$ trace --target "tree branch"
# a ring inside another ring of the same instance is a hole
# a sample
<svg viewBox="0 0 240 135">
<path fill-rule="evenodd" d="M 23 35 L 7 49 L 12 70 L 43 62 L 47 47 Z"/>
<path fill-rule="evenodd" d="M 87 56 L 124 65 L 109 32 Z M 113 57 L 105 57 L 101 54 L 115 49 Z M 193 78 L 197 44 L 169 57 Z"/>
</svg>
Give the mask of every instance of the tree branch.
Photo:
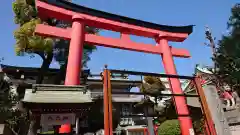
<svg viewBox="0 0 240 135">
<path fill-rule="evenodd" d="M 38 54 L 44 61 L 46 59 L 44 53 L 45 52 L 35 51 L 32 53 Z"/>
<path fill-rule="evenodd" d="M 7 123 L 9 124 L 7 125 L 8 124 L 6 124 L 10 130 L 11 130 L 14 135 L 19 135 L 16 131 L 15 132 L 13 128 L 10 128 L 12 127 L 8 125 L 11 125 L 8 121 L 4 121 Z"/>
</svg>

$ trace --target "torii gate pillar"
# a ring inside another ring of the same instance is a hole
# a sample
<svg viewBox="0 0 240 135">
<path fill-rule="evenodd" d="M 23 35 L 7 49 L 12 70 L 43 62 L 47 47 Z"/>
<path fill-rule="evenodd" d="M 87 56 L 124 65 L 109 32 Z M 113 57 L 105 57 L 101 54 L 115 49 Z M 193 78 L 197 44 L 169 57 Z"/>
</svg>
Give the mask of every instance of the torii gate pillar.
<svg viewBox="0 0 240 135">
<path fill-rule="evenodd" d="M 177 96 L 173 98 L 175 105 L 176 110 L 178 117 L 182 134 L 183 135 L 191 134 L 191 133 L 195 134 L 194 133 L 192 126 L 192 121 L 189 115 L 189 113 L 186 102 L 185 97 L 181 96 Z M 177 73 L 174 62 L 173 57 L 171 52 L 171 48 L 168 44 L 168 41 L 163 37 L 159 36 L 157 40 L 157 46 L 160 49 L 164 50 L 163 54 L 162 55 L 162 59 L 164 67 L 166 74 L 177 75 Z M 178 78 L 169 78 L 170 85 L 173 90 L 173 94 L 183 94 L 183 91 L 182 91 L 180 82 Z"/>
<path fill-rule="evenodd" d="M 79 85 L 80 83 L 80 76 L 82 65 L 83 46 L 84 42 L 85 34 L 85 27 L 84 23 L 82 19 L 76 16 L 73 16 L 73 20 L 72 27 L 71 37 L 69 51 L 68 61 L 66 75 L 65 81 L 65 85 Z"/>
</svg>

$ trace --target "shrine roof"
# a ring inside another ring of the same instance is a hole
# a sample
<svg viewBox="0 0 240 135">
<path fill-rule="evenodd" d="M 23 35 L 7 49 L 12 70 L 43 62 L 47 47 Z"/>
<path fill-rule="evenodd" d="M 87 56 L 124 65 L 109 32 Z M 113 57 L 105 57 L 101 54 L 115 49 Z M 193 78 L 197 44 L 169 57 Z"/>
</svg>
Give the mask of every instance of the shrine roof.
<svg viewBox="0 0 240 135">
<path fill-rule="evenodd" d="M 40 0 L 50 4 L 59 7 L 76 12 L 85 14 L 89 15 L 103 18 L 116 21 L 134 25 L 142 27 L 144 27 L 158 30 L 176 33 L 184 33 L 191 34 L 193 30 L 193 26 L 195 25 L 180 26 L 176 26 L 162 25 L 145 21 L 140 20 L 123 16 L 110 13 L 94 9 L 79 5 L 69 2 L 65 0 Z"/>
<path fill-rule="evenodd" d="M 36 76 L 38 73 L 40 69 L 41 68 L 35 67 L 27 67 L 15 66 L 0 64 L 0 69 L 3 73 L 4 72 L 8 74 L 11 74 L 16 75 L 16 73 L 22 73 L 26 76 Z M 59 69 L 55 68 L 49 68 L 47 74 L 48 75 L 56 75 L 57 73 L 58 71 L 59 73 Z M 89 69 L 85 69 L 81 72 L 88 74 L 90 73 L 90 70 Z"/>
<path fill-rule="evenodd" d="M 13 73 L 15 74 L 17 72 L 23 72 L 24 74 L 28 74 L 28 73 L 32 75 L 36 73 L 39 73 L 37 72 L 41 69 L 37 67 L 27 67 L 15 66 L 0 64 L 0 68 L 3 72 L 8 73 Z M 52 74 L 56 74 L 59 70 L 60 69 L 54 68 L 49 68 L 47 73 L 51 75 Z M 90 70 L 88 69 L 84 69 L 83 72 L 90 72 Z"/>
<path fill-rule="evenodd" d="M 88 90 L 89 89 L 85 86 L 80 85 L 76 86 L 55 85 L 44 84 L 33 84 L 32 88 L 30 88 L 26 89 L 24 97 L 22 101 L 25 103 L 39 103 L 37 104 L 45 103 L 63 103 L 67 104 L 82 103 L 88 103 L 95 102 L 94 97 L 92 97 L 92 92 Z M 122 102 L 133 103 L 141 101 L 141 98 L 143 97 L 137 96 L 131 96 L 129 97 L 113 97 L 113 102 Z"/>
<path fill-rule="evenodd" d="M 195 73 L 200 72 L 206 74 L 212 75 L 213 74 L 211 70 L 210 72 L 210 68 L 214 68 L 213 67 L 205 66 L 198 64 L 197 64 L 195 68 Z"/>
<path fill-rule="evenodd" d="M 70 86 L 52 85 L 36 85 L 31 89 L 26 89 L 24 97 L 22 101 L 26 103 L 88 103 L 92 102 L 91 96 L 90 93 L 86 92 L 86 88 L 81 86 Z"/>
</svg>

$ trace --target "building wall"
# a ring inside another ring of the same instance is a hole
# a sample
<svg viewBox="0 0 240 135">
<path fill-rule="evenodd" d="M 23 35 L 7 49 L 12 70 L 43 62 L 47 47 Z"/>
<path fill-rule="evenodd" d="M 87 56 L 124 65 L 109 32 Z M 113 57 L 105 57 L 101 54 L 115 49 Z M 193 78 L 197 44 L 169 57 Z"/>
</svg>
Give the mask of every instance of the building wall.
<svg viewBox="0 0 240 135">
<path fill-rule="evenodd" d="M 0 135 L 14 135 L 8 127 L 4 124 L 0 124 Z"/>
<path fill-rule="evenodd" d="M 235 125 L 237 126 L 230 126 L 230 128 L 229 128 L 231 132 L 231 135 L 240 135 L 240 125 Z"/>
<path fill-rule="evenodd" d="M 208 103 L 212 118 L 214 122 L 216 131 L 217 131 L 217 135 L 231 135 L 225 113 L 223 111 L 223 107 L 219 97 L 215 86 L 209 85 L 204 87 L 204 91 L 207 102 Z"/>
<path fill-rule="evenodd" d="M 91 89 L 90 88 L 91 94 L 92 97 L 103 96 L 103 89 L 101 88 L 97 88 L 99 89 Z M 124 97 L 125 98 L 130 96 L 131 95 L 121 94 L 112 94 L 112 97 Z M 123 90 L 121 89 L 112 89 L 113 92 L 123 92 Z"/>
</svg>

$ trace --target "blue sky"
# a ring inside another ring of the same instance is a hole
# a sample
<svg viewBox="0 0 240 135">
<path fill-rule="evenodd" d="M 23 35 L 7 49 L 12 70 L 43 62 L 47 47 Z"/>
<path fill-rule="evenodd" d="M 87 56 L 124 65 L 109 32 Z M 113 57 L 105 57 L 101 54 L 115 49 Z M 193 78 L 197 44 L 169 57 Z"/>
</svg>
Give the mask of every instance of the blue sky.
<svg viewBox="0 0 240 135">
<path fill-rule="evenodd" d="M 178 73 L 182 75 L 192 75 L 195 64 L 200 64 L 211 65 L 212 63 L 210 58 L 211 54 L 210 48 L 204 46 L 204 42 L 206 42 L 205 35 L 204 36 L 205 25 L 208 25 L 212 30 L 214 36 L 218 39 L 220 39 L 222 34 L 226 33 L 226 23 L 230 14 L 230 8 L 238 1 L 236 0 L 183 0 L 179 1 L 175 0 L 73 0 L 73 2 L 89 7 L 121 15 L 156 23 L 170 25 L 187 25 L 192 24 L 196 25 L 193 32 L 189 37 L 189 38 L 182 43 L 170 43 L 175 47 L 188 49 L 190 52 L 192 57 L 190 59 L 176 58 L 175 61 Z M 122 50 L 99 47 L 96 52 L 91 55 L 92 59 L 88 65 L 92 72 L 97 73 L 101 71 L 105 64 L 108 64 L 110 68 L 152 72 L 164 72 L 162 64 L 161 57 L 157 55 L 147 54 Z M 14 24 L 13 18 L 12 5 L 13 0 L 3 0 L 0 10 L 1 25 L 0 26 L 1 34 L 0 57 L 4 57 L 6 59 L 1 63 L 18 66 L 31 66 L 38 67 L 41 65 L 41 61 L 40 57 L 31 58 L 28 56 L 23 57 L 15 56 L 14 49 L 15 39 L 14 41 L 13 32 L 18 26 Z M 135 41 L 154 44 L 153 40 L 137 37 L 130 37 Z M 111 36 L 115 37 L 119 35 L 115 33 L 104 31 L 100 33 L 105 36 Z M 58 67 L 58 62 L 53 62 L 51 67 Z"/>
</svg>

